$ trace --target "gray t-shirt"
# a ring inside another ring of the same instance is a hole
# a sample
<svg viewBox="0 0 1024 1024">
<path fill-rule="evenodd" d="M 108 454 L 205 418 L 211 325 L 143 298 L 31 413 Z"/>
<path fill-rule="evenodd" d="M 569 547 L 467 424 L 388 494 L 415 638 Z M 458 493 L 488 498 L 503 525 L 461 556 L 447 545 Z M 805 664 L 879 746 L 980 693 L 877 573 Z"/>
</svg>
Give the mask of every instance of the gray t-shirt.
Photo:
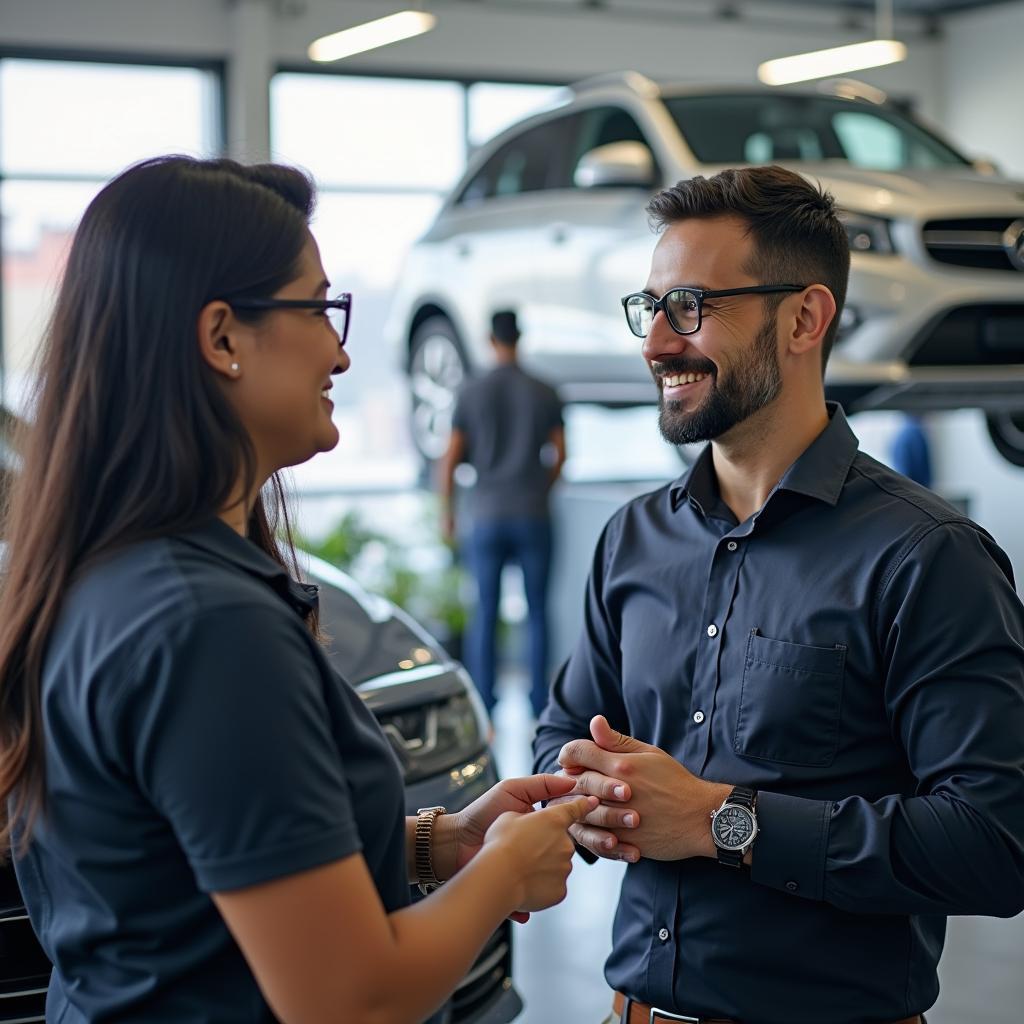
<svg viewBox="0 0 1024 1024">
<path fill-rule="evenodd" d="M 47 652 L 42 689 L 48 805 L 16 870 L 32 923 L 54 967 L 47 1002 L 47 1020 L 76 1024 L 95 1021 L 270 1023 L 275 1019 L 209 894 L 274 880 L 362 852 L 387 911 L 408 903 L 401 771 L 390 746 L 357 693 L 334 672 L 303 621 L 316 602 L 314 590 L 293 582 L 273 560 L 218 520 L 186 534 L 136 544 L 88 569 L 70 588 Z"/>
<path fill-rule="evenodd" d="M 563 424 L 562 404 L 553 388 L 529 375 L 515 364 L 499 366 L 481 378 L 468 382 L 460 392 L 452 424 L 466 436 L 466 461 L 476 469 L 477 479 L 473 497 L 473 510 L 476 521 L 547 518 L 548 512 L 549 468 L 541 461 L 541 450 L 549 442 L 552 431 Z"/>
</svg>

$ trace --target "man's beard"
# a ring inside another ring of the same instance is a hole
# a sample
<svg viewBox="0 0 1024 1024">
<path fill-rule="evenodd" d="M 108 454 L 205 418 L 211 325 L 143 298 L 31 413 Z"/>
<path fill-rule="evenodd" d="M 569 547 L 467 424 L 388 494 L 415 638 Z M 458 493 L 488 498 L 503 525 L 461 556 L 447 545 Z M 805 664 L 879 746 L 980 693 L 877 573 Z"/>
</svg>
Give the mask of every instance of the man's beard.
<svg viewBox="0 0 1024 1024">
<path fill-rule="evenodd" d="M 683 402 L 664 399 L 663 391 L 659 396 L 659 428 L 665 440 L 674 445 L 702 442 L 718 438 L 772 402 L 780 393 L 782 381 L 776 346 L 776 316 L 765 318 L 749 350 L 727 368 L 721 379 L 716 375 L 712 377 L 709 393 L 696 409 L 686 413 Z M 685 366 L 686 360 L 665 360 L 663 372 L 705 372 L 705 367 Z"/>
</svg>

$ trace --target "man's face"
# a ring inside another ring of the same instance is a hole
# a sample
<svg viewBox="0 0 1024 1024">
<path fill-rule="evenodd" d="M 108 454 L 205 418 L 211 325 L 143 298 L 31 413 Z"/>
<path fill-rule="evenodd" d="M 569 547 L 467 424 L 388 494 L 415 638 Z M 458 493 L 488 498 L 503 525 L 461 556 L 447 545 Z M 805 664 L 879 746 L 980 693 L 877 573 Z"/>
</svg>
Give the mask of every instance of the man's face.
<svg viewBox="0 0 1024 1024">
<path fill-rule="evenodd" d="M 718 439 L 775 400 L 782 387 L 775 316 L 765 316 L 763 297 L 749 294 L 704 301 L 701 330 L 684 336 L 675 333 L 660 310 L 643 345 L 643 354 L 659 388 L 659 426 L 665 439 L 674 445 Z M 675 286 L 687 285 L 710 289 L 725 289 L 761 284 L 743 271 L 753 248 L 742 221 L 731 217 L 683 220 L 667 227 L 656 247 L 645 291 L 658 298 Z"/>
</svg>

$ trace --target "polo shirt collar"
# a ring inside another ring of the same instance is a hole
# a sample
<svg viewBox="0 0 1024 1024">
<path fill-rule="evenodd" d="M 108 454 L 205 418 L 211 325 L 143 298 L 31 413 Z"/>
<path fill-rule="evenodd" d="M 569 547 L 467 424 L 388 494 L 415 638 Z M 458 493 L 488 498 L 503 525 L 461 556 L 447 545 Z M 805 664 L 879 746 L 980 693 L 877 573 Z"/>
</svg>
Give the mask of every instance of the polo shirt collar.
<svg viewBox="0 0 1024 1024">
<path fill-rule="evenodd" d="M 180 534 L 180 539 L 247 573 L 263 580 L 305 619 L 318 607 L 318 587 L 292 579 L 283 567 L 249 540 L 239 534 L 219 518 L 214 518 Z"/>
<path fill-rule="evenodd" d="M 785 472 L 776 489 L 802 494 L 833 506 L 837 504 L 850 469 L 858 450 L 858 442 L 839 403 L 826 402 L 829 419 L 827 426 Z M 669 487 L 673 512 L 677 510 L 684 500 L 689 500 L 705 517 L 719 500 L 718 486 L 713 467 L 711 444 L 705 447 L 691 467 Z"/>
</svg>

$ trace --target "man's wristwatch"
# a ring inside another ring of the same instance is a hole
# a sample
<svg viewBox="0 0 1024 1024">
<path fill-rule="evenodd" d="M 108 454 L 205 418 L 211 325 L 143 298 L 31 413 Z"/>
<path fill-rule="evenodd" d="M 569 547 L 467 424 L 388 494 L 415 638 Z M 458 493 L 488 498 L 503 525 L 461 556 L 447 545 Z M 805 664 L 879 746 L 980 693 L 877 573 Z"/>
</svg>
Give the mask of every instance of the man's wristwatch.
<svg viewBox="0 0 1024 1024">
<path fill-rule="evenodd" d="M 755 809 L 756 791 L 737 785 L 719 808 L 711 813 L 711 831 L 719 863 L 733 867 L 740 867 L 746 853 L 752 845 L 758 833 L 758 827 Z"/>
<path fill-rule="evenodd" d="M 446 813 L 446 809 L 441 806 L 418 809 L 415 831 L 414 857 L 419 889 L 425 896 L 436 889 L 444 882 L 436 877 L 432 856 L 432 838 L 434 825 L 437 818 Z"/>
</svg>

